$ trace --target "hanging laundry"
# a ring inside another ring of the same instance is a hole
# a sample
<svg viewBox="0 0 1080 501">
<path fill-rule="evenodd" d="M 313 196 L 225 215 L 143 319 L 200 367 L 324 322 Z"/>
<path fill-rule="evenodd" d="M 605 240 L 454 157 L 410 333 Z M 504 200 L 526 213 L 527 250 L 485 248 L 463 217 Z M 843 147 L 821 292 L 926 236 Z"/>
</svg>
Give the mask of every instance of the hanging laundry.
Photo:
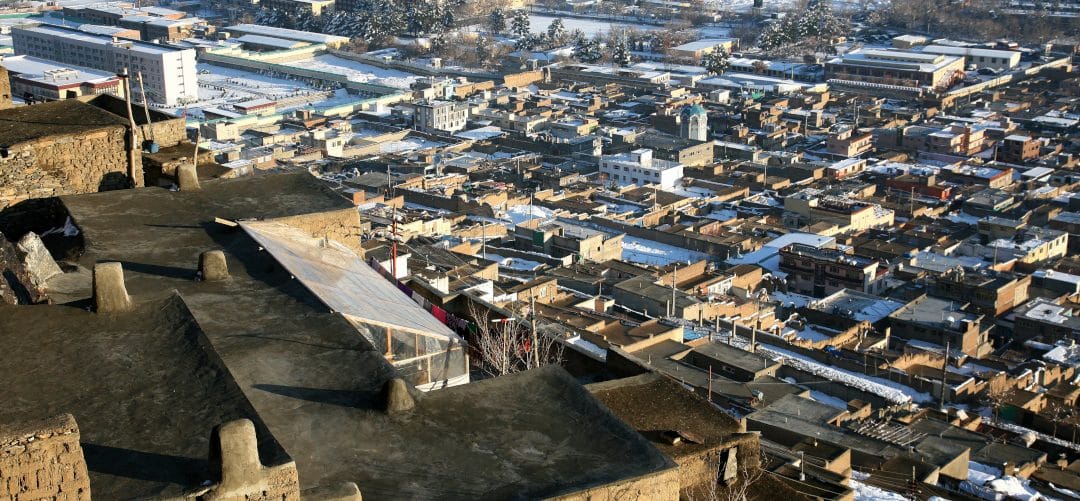
<svg viewBox="0 0 1080 501">
<path fill-rule="evenodd" d="M 436 318 L 441 322 L 446 323 L 446 318 L 447 312 L 440 307 L 436 306 L 432 306 L 431 311 L 432 315 Z"/>
</svg>

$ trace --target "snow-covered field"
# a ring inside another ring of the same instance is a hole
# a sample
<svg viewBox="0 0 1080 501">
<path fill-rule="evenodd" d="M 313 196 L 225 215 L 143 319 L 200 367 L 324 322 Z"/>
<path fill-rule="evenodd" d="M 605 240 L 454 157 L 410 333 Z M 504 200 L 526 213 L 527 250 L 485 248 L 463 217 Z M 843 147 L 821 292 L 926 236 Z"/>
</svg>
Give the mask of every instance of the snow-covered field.
<svg viewBox="0 0 1080 501">
<path fill-rule="evenodd" d="M 601 20 L 587 19 L 568 17 L 562 18 L 563 25 L 567 32 L 576 30 L 580 30 L 587 36 L 593 36 L 596 34 L 605 34 L 617 28 L 632 28 L 639 31 L 646 31 L 660 29 L 656 26 L 644 25 L 633 25 L 622 23 L 614 23 Z M 556 16 L 540 15 L 534 14 L 530 16 L 530 28 L 533 33 L 546 33 L 549 26 Z"/>
<path fill-rule="evenodd" d="M 328 54 L 324 54 L 308 59 L 290 62 L 284 65 L 342 75 L 346 76 L 350 81 L 375 84 L 393 87 L 400 89 L 409 89 L 411 84 L 422 77 L 394 69 L 386 69 Z"/>
<path fill-rule="evenodd" d="M 715 9 L 734 12 L 748 12 L 752 10 L 753 6 L 753 0 L 706 0 L 706 5 Z M 834 0 L 830 3 L 833 9 L 846 12 L 862 10 L 863 8 L 874 9 L 873 4 L 878 2 L 861 3 L 855 0 Z M 786 10 L 792 8 L 793 2 L 786 0 L 764 0 L 763 5 L 763 11 Z"/>
</svg>

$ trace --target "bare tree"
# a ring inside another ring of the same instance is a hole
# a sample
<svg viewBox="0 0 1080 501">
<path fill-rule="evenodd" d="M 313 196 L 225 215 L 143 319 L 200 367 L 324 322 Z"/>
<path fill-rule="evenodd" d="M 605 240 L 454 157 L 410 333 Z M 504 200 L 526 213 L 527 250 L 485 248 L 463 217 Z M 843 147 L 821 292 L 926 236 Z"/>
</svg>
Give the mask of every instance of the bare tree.
<svg viewBox="0 0 1080 501">
<path fill-rule="evenodd" d="M 689 501 L 748 501 L 751 487 L 765 475 L 764 464 L 764 455 L 759 451 L 756 457 L 758 461 L 748 460 L 738 462 L 736 477 L 725 482 L 723 478 L 726 465 L 718 459 L 716 466 L 716 481 L 711 482 L 699 489 L 687 493 L 685 498 Z"/>
<path fill-rule="evenodd" d="M 492 319 L 490 310 L 475 302 L 470 302 L 468 312 L 477 325 L 477 331 L 471 343 L 478 356 L 478 363 L 481 369 L 492 377 L 496 377 L 561 362 L 563 346 L 551 335 L 544 333 L 542 328 L 538 328 L 537 336 L 532 336 L 528 324 L 517 319 Z"/>
<path fill-rule="evenodd" d="M 1052 436 L 1060 438 L 1058 435 L 1058 426 L 1061 421 L 1065 421 L 1072 416 L 1073 410 L 1071 407 L 1065 405 L 1061 402 L 1054 400 L 1049 400 L 1045 415 L 1052 423 Z"/>
<path fill-rule="evenodd" d="M 985 400 L 986 402 L 991 408 L 994 421 L 998 421 L 1000 409 L 1009 399 L 1015 391 L 1015 388 L 1008 388 L 1003 390 L 995 391 L 988 390 Z"/>
</svg>

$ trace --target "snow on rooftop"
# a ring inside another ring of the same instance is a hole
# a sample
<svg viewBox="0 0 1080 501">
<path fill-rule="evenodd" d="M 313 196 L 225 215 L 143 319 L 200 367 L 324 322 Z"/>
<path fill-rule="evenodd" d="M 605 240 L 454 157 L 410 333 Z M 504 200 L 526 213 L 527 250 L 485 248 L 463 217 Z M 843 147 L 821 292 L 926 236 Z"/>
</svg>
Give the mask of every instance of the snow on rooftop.
<svg viewBox="0 0 1080 501">
<path fill-rule="evenodd" d="M 1002 469 L 972 461 L 969 461 L 968 479 L 960 484 L 960 489 L 986 499 L 1042 500 L 1046 498 L 1031 486 L 1029 480 L 1003 474 Z"/>
<path fill-rule="evenodd" d="M 566 340 L 567 343 L 576 348 L 602 360 L 606 360 L 607 350 L 591 342 L 584 339 L 578 335 Z"/>
<path fill-rule="evenodd" d="M 500 255 L 491 253 L 488 253 L 483 256 L 487 260 L 496 262 L 500 267 L 520 271 L 533 271 L 543 266 L 543 263 L 535 261 L 512 257 L 504 257 Z"/>
<path fill-rule="evenodd" d="M 18 74 L 21 78 L 56 84 L 80 82 L 99 82 L 118 78 L 114 73 L 60 63 L 28 56 L 6 56 L 0 63 L 9 73 Z"/>
<path fill-rule="evenodd" d="M 328 54 L 323 54 L 311 58 L 281 63 L 288 66 L 346 76 L 350 81 L 388 86 L 404 90 L 410 89 L 412 84 L 421 79 L 421 77 L 413 74 L 398 70 L 381 68 L 376 66 Z"/>
<path fill-rule="evenodd" d="M 778 237 L 763 245 L 777 250 L 792 244 L 801 244 L 811 246 L 817 248 L 826 248 L 831 245 L 834 245 L 836 241 L 834 237 L 823 236 L 815 234 L 798 232 L 793 232 Z"/>
<path fill-rule="evenodd" d="M 505 135 L 505 132 L 501 128 L 494 126 L 487 126 L 469 130 L 461 131 L 454 134 L 455 137 L 470 140 L 487 140 Z"/>
<path fill-rule="evenodd" d="M 523 204 L 513 206 L 507 209 L 506 215 L 503 219 L 510 222 L 510 227 L 535 219 L 547 219 L 555 216 L 554 211 L 545 207 L 527 204 Z"/>
<path fill-rule="evenodd" d="M 319 33 L 296 30 L 251 24 L 239 24 L 224 28 L 225 31 L 234 31 L 240 33 L 247 33 L 308 42 L 315 43 L 342 43 L 350 41 L 347 37 L 338 36 Z"/>
<path fill-rule="evenodd" d="M 1080 284 L 1080 276 L 1053 270 L 1037 270 L 1031 274 L 1033 277 L 1075 284 Z"/>
<path fill-rule="evenodd" d="M 758 352 L 774 360 L 781 360 L 786 364 L 829 380 L 838 382 L 865 391 L 876 394 L 892 402 L 899 404 L 907 403 L 913 400 L 917 402 L 930 402 L 934 400 L 929 394 L 917 391 L 904 385 L 891 381 L 826 365 L 806 356 L 765 344 L 758 344 Z M 737 343 L 750 344 L 741 338 L 735 338 Z"/>
</svg>

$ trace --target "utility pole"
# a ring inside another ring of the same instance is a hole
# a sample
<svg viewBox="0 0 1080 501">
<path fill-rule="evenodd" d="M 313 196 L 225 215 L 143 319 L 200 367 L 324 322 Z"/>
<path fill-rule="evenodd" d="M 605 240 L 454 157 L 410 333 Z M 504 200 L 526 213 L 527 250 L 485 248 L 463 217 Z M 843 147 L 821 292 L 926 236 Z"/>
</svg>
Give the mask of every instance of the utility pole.
<svg viewBox="0 0 1080 501">
<path fill-rule="evenodd" d="M 392 275 L 395 281 L 397 280 L 396 266 L 397 254 L 397 235 L 396 206 L 392 206 L 392 220 L 391 227 L 392 231 L 391 236 L 391 267 Z"/>
<path fill-rule="evenodd" d="M 713 381 L 712 370 L 712 366 L 711 363 L 708 367 L 708 390 L 707 399 L 711 404 L 712 385 Z"/>
<path fill-rule="evenodd" d="M 669 315 L 673 317 L 675 316 L 676 306 L 676 293 L 677 289 L 676 284 L 677 271 L 678 267 L 676 263 L 672 276 L 671 289 L 671 305 Z"/>
<path fill-rule="evenodd" d="M 393 198 L 393 190 L 390 164 L 388 162 L 387 167 L 387 200 Z"/>
<path fill-rule="evenodd" d="M 917 486 L 916 469 L 914 465 L 912 467 L 911 483 L 910 487 L 911 491 L 911 499 L 914 500 L 918 499 L 917 494 L 918 491 Z"/>
<path fill-rule="evenodd" d="M 751 326 L 751 336 L 750 347 L 749 351 L 752 353 L 756 353 L 756 335 L 757 329 L 753 326 Z"/>
<path fill-rule="evenodd" d="M 916 188 L 912 187 L 910 193 L 909 201 L 910 203 L 909 213 L 912 219 L 914 219 L 915 215 L 914 214 L 914 197 L 915 189 Z"/>
<path fill-rule="evenodd" d="M 946 381 L 947 377 L 947 372 L 949 360 L 950 340 L 946 334 L 943 368 L 942 367 L 941 385 L 940 410 L 946 413 L 947 389 L 947 385 Z"/>
<path fill-rule="evenodd" d="M 481 221 L 482 237 L 482 255 L 486 260 L 486 222 Z"/>
<path fill-rule="evenodd" d="M 804 467 L 805 461 L 805 451 L 798 451 L 800 472 L 799 475 L 799 481 L 804 482 L 806 481 L 805 471 Z"/>
<path fill-rule="evenodd" d="M 537 325 L 535 303 L 535 295 L 530 295 L 530 318 L 531 340 L 531 349 L 534 368 L 540 366 L 540 362 L 538 356 L 538 342 Z"/>
</svg>

